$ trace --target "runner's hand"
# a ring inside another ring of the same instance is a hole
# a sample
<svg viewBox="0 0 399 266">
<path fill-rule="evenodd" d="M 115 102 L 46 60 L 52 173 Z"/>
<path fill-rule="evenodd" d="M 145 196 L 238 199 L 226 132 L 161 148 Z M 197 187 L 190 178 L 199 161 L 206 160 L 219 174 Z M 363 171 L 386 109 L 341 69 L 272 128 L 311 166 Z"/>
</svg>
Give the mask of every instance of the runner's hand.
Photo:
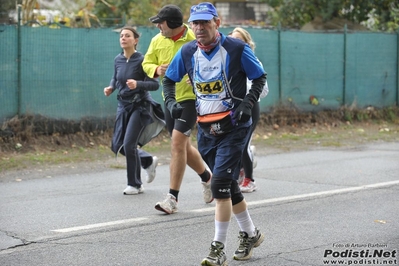
<svg viewBox="0 0 399 266">
<path fill-rule="evenodd" d="M 182 113 L 184 108 L 177 102 L 174 100 L 168 100 L 166 103 L 167 108 L 169 111 L 173 119 L 177 119 L 181 117 Z"/>
<path fill-rule="evenodd" d="M 244 100 L 244 101 L 240 103 L 240 104 L 234 112 L 233 118 L 236 122 L 240 123 L 244 123 L 250 120 L 252 113 L 252 106 L 250 102 Z"/>
<path fill-rule="evenodd" d="M 182 113 L 184 108 L 177 102 L 175 102 L 172 106 L 170 110 L 172 118 L 177 119 L 181 117 Z"/>
</svg>

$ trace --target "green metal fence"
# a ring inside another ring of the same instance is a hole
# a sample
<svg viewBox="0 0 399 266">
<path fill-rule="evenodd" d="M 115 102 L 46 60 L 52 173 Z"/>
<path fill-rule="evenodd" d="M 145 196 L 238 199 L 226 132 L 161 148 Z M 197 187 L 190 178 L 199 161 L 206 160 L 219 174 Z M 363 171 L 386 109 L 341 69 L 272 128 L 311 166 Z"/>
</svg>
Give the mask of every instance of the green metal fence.
<svg viewBox="0 0 399 266">
<path fill-rule="evenodd" d="M 366 106 L 385 107 L 398 104 L 399 79 L 398 66 L 399 34 L 356 32 L 310 33 L 294 31 L 259 29 L 249 28 L 250 32 L 257 46 L 255 52 L 268 74 L 269 95 L 261 101 L 261 108 L 265 113 L 271 107 L 283 104 L 295 105 L 301 110 L 336 109 L 344 105 L 355 105 L 361 108 Z M 37 27 L 18 27 L 14 25 L 0 25 L 0 122 L 17 115 L 39 115 L 50 118 L 79 120 L 85 117 L 105 118 L 116 115 L 116 96 L 107 97 L 103 96 L 103 88 L 108 85 L 113 72 L 113 59 L 120 51 L 118 33 L 109 28 L 84 29 Z M 152 37 L 159 32 L 157 28 L 138 27 L 141 34 L 138 50 L 145 53 Z M 161 89 L 151 93 L 161 103 Z M 220 32 L 229 33 L 233 28 L 222 28 Z M 319 101 L 311 103 L 309 97 L 314 97 Z"/>
</svg>

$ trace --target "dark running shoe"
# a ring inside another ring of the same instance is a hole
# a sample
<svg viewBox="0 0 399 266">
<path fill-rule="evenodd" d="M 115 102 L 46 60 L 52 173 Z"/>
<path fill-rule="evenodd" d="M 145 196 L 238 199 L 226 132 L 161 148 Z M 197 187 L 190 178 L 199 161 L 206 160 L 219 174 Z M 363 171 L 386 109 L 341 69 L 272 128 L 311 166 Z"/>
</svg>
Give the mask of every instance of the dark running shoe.
<svg viewBox="0 0 399 266">
<path fill-rule="evenodd" d="M 238 249 L 236 250 L 233 258 L 236 260 L 247 260 L 251 258 L 253 252 L 253 248 L 255 248 L 259 246 L 264 240 L 264 234 L 260 232 L 260 230 L 256 228 L 255 227 L 256 234 L 255 236 L 250 238 L 247 233 L 243 231 L 239 232 L 239 241 L 240 243 Z"/>
<path fill-rule="evenodd" d="M 226 255 L 224 251 L 224 247 L 223 243 L 217 241 L 213 241 L 210 248 L 210 252 L 208 256 L 202 260 L 201 265 L 210 266 L 227 266 L 227 260 Z"/>
</svg>

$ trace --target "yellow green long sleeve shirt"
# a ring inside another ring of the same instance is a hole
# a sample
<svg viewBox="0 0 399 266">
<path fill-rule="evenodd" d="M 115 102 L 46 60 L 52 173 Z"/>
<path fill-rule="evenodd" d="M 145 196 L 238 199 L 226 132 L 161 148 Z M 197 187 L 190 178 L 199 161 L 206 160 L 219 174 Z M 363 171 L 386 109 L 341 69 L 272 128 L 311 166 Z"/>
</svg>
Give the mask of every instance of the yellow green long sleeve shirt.
<svg viewBox="0 0 399 266">
<path fill-rule="evenodd" d="M 172 60 L 174 56 L 177 52 L 184 44 L 196 39 L 192 30 L 185 24 L 183 24 L 186 30 L 184 34 L 178 40 L 174 41 L 170 38 L 165 37 L 160 33 L 153 37 L 144 58 L 142 65 L 144 70 L 149 77 L 153 78 L 156 74 L 156 70 L 159 65 L 165 64 L 169 64 Z M 186 79 L 187 78 L 183 78 L 181 82 L 176 83 L 176 98 L 177 102 L 181 102 L 187 100 L 195 100 L 195 95 L 192 88 L 191 84 L 187 84 Z M 161 76 L 159 81 L 162 81 L 163 76 Z"/>
</svg>

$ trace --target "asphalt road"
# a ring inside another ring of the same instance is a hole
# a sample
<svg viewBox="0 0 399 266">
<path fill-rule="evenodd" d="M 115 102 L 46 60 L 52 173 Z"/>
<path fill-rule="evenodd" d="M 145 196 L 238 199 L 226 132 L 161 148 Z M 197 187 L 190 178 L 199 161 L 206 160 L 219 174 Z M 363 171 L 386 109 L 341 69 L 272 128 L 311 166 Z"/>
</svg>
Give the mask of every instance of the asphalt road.
<svg viewBox="0 0 399 266">
<path fill-rule="evenodd" d="M 214 231 L 214 203 L 207 205 L 203 203 L 199 178 L 191 169 L 187 169 L 179 198 L 179 212 L 172 215 L 165 215 L 155 210 L 154 206 L 157 201 L 162 200 L 168 191 L 168 165 L 162 165 L 157 168 L 157 176 L 153 183 L 145 185 L 145 194 L 126 196 L 122 194 L 126 181 L 124 169 L 94 172 L 87 174 L 70 174 L 0 183 L 0 266 L 31 265 L 61 266 L 70 265 L 156 265 L 175 266 L 198 265 L 207 254 Z M 226 250 L 230 265 L 264 266 L 337 265 L 398 265 L 399 239 L 399 143 L 380 143 L 348 149 L 324 149 L 257 156 L 258 165 L 254 172 L 259 191 L 246 195 L 253 221 L 266 235 L 264 243 L 256 249 L 251 260 L 243 262 L 233 261 L 232 256 L 237 246 L 238 228 L 235 219 L 231 220 Z"/>
</svg>

